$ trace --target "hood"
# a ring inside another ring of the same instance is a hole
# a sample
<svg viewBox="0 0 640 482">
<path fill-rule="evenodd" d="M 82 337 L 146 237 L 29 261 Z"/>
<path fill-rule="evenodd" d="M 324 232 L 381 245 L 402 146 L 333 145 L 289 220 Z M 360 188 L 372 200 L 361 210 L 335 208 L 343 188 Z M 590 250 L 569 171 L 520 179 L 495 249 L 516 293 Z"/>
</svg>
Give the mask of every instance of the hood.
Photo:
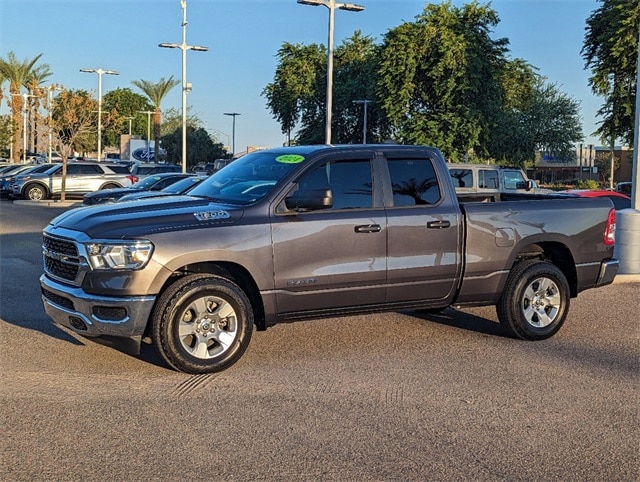
<svg viewBox="0 0 640 482">
<path fill-rule="evenodd" d="M 187 196 L 172 196 L 168 197 L 121 204 L 110 204 L 82 207 L 70 210 L 53 219 L 47 230 L 53 235 L 60 228 L 83 232 L 93 239 L 124 239 L 145 237 L 155 233 L 204 228 L 235 223 L 242 217 L 244 211 L 237 206 L 214 203 L 206 199 Z"/>
</svg>

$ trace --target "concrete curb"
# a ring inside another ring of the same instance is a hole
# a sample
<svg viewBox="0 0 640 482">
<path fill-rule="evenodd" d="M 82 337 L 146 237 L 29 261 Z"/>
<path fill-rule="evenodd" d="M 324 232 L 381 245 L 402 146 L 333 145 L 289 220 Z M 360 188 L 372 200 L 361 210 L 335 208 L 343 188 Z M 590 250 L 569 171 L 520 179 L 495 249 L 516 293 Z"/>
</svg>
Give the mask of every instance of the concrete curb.
<svg viewBox="0 0 640 482">
<path fill-rule="evenodd" d="M 613 284 L 636 283 L 640 283 L 640 274 L 618 274 L 614 280 Z"/>
<path fill-rule="evenodd" d="M 33 201 L 27 200 L 14 200 L 13 204 L 29 206 L 38 207 L 55 207 L 60 208 L 69 207 L 78 207 L 82 206 L 82 201 L 63 201 L 65 202 L 54 200 Z"/>
</svg>

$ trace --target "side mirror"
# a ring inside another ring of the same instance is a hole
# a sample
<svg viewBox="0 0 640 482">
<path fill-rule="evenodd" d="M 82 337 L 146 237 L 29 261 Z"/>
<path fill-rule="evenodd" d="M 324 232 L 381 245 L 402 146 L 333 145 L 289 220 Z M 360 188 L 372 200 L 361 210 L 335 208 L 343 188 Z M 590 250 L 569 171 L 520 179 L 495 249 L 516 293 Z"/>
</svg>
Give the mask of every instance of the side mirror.
<svg viewBox="0 0 640 482">
<path fill-rule="evenodd" d="M 285 199 L 285 204 L 287 209 L 301 211 L 328 209 L 333 206 L 332 191 L 329 189 L 300 189 Z"/>
<path fill-rule="evenodd" d="M 531 191 L 533 189 L 534 185 L 532 180 L 528 180 L 526 181 L 526 185 L 525 187 L 526 191 Z"/>
</svg>

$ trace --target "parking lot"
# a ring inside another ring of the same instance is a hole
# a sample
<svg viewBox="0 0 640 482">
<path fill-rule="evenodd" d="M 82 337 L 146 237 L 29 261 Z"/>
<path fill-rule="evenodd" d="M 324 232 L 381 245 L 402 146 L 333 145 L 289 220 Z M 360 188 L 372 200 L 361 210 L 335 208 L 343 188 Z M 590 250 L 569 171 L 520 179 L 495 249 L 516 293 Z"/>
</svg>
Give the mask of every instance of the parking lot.
<svg viewBox="0 0 640 482">
<path fill-rule="evenodd" d="M 164 368 L 151 346 L 144 346 L 141 355 L 128 354 L 125 347 L 84 339 L 51 324 L 41 305 L 38 280 L 42 271 L 40 230 L 63 209 L 0 202 L 0 312 L 2 437 L 0 459 L 0 480 L 501 480 L 638 481 L 640 473 L 639 426 L 640 283 L 624 283 L 591 290 L 573 300 L 566 324 L 556 336 L 543 342 L 524 342 L 505 337 L 492 308 L 449 310 L 439 315 L 404 312 L 316 320 L 280 325 L 255 334 L 246 355 L 230 369 L 217 375 L 190 376 Z"/>
</svg>

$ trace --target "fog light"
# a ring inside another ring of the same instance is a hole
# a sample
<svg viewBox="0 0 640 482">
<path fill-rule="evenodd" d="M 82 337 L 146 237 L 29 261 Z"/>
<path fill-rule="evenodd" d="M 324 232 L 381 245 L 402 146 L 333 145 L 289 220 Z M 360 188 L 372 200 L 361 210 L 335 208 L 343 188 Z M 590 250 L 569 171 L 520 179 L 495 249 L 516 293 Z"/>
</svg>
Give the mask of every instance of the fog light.
<svg viewBox="0 0 640 482">
<path fill-rule="evenodd" d="M 79 318 L 74 316 L 70 316 L 69 319 L 70 325 L 77 330 L 83 331 L 87 331 L 87 326 L 83 320 Z"/>
</svg>

